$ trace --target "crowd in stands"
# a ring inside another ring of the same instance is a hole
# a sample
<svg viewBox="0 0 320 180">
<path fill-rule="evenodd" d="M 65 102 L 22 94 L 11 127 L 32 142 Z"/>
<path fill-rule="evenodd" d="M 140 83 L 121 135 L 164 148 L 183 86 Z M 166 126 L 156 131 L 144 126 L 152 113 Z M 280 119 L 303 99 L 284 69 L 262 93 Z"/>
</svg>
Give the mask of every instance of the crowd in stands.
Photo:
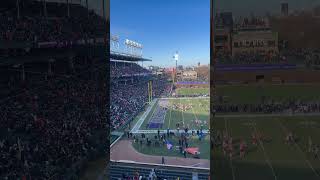
<svg viewBox="0 0 320 180">
<path fill-rule="evenodd" d="M 106 120 L 105 102 L 107 97 L 105 92 L 106 84 L 100 84 L 92 77 L 87 75 L 71 76 L 69 78 L 55 77 L 53 76 L 35 86 L 29 86 L 27 81 L 34 81 L 28 75 L 22 93 L 1 100 L 0 109 L 1 114 L 0 133 L 0 179 L 78 179 L 80 170 L 88 160 L 99 153 L 104 152 L 106 148 L 105 136 Z M 103 72 L 101 67 L 100 70 L 96 69 L 96 75 L 100 73 L 103 78 Z"/>
<path fill-rule="evenodd" d="M 135 174 L 133 175 L 129 175 L 128 173 L 124 173 L 122 174 L 122 178 L 118 178 L 118 180 L 169 180 L 163 176 L 162 175 L 161 171 L 160 171 L 156 169 L 151 169 L 148 175 L 146 175 L 142 174 L 142 176 L 139 172 L 135 172 Z M 180 180 L 180 177 L 176 177 L 175 179 L 171 179 L 174 180 Z"/>
<path fill-rule="evenodd" d="M 130 76 L 137 74 L 143 74 L 150 73 L 150 71 L 135 63 L 127 63 L 111 62 L 110 65 L 110 76 L 113 77 Z"/>
<path fill-rule="evenodd" d="M 130 121 L 143 110 L 148 99 L 148 85 L 149 77 L 138 80 L 140 81 L 129 84 L 123 85 L 125 84 L 120 84 L 113 82 L 111 85 L 111 89 L 110 91 L 111 95 L 110 114 L 111 120 L 111 124 L 112 128 L 116 129 L 129 122 Z M 154 77 L 156 78 L 152 78 L 152 84 L 153 98 L 167 95 L 170 93 L 171 87 L 165 78 Z"/>
<path fill-rule="evenodd" d="M 83 15 L 83 16 L 58 17 L 51 17 L 46 18 L 42 16 L 30 16 L 26 13 L 22 15 L 18 18 L 16 14 L 16 10 L 15 9 L 11 11 L 10 10 L 6 11 L 0 12 L 0 40 L 5 41 L 33 42 L 62 41 L 72 41 L 86 39 L 95 37 L 103 35 L 102 29 L 105 29 L 105 21 L 100 17 L 91 11 L 88 16 Z M 32 8 L 28 11 L 32 12 Z"/>
<path fill-rule="evenodd" d="M 89 160 L 94 159 L 107 151 L 106 129 L 108 125 L 106 120 L 107 116 L 107 85 L 105 71 L 106 61 L 82 55 L 78 57 L 76 51 L 73 58 L 77 59 L 72 70 L 63 72 L 68 65 L 68 61 L 59 59 L 63 55 L 58 51 L 57 58 L 53 57 L 58 63 L 54 63 L 52 73 L 48 73 L 48 62 L 43 58 L 44 70 L 39 73 L 37 63 L 32 60 L 39 58 L 38 54 L 29 52 L 30 60 L 16 53 L 14 60 L 10 53 L 6 53 L 6 48 L 1 48 L 0 56 L 12 64 L 5 65 L 1 63 L 0 92 L 0 179 L 8 180 L 15 179 L 28 180 L 33 179 L 37 180 L 46 179 L 56 180 L 61 179 L 79 179 L 81 172 Z M 3 44 L 15 42 L 27 42 L 32 43 L 51 41 L 59 42 L 81 40 L 95 37 L 104 37 L 106 28 L 105 20 L 92 11 L 86 11 L 85 7 L 79 5 L 76 10 L 72 4 L 70 16 L 66 15 L 66 3 L 47 3 L 48 16 L 40 15 L 43 7 L 43 1 L 17 1 L 20 5 L 20 16 L 17 15 L 17 7 L 2 7 L 0 14 L 0 40 Z M 9 47 L 13 52 L 31 48 L 21 43 L 16 43 L 16 47 Z M 21 64 L 26 65 L 25 80 L 21 76 Z M 65 12 L 63 16 L 57 16 L 61 11 Z M 10 75 L 8 71 L 14 74 L 8 79 L 4 79 Z M 76 15 L 73 13 L 79 10 L 83 12 Z M 55 48 L 50 50 L 54 55 Z M 54 74 L 59 71 L 60 75 Z"/>
<path fill-rule="evenodd" d="M 295 99 L 287 99 L 279 101 L 278 101 L 270 99 L 269 100 L 264 102 L 258 103 L 218 103 L 215 105 L 215 109 L 217 113 L 319 113 L 320 111 L 320 102 L 316 100 L 312 101 L 303 100 Z"/>
</svg>

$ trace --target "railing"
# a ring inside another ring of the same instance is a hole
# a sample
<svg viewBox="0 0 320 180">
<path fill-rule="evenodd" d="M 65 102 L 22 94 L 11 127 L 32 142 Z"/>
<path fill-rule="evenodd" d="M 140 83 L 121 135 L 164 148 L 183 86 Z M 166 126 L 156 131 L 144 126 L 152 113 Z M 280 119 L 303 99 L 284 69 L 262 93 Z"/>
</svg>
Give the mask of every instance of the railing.
<svg viewBox="0 0 320 180">
<path fill-rule="evenodd" d="M 165 168 L 169 168 L 184 169 L 188 169 L 193 170 L 206 172 L 210 171 L 210 168 L 198 167 L 187 166 L 175 165 L 160 164 L 152 163 L 145 163 L 132 161 L 122 160 L 117 161 L 109 159 L 111 163 L 116 163 L 121 164 L 121 163 L 125 165 L 126 164 L 131 166 L 135 166 L 136 167 L 140 165 L 141 166 L 156 166 L 158 170 L 159 168 L 160 167 Z"/>
<path fill-rule="evenodd" d="M 52 41 L 45 41 L 41 42 L 37 41 L 28 41 L 24 42 L 16 41 L 0 41 L 0 49 L 5 49 L 9 47 L 12 48 L 60 48 L 72 46 L 77 45 L 93 45 L 104 44 L 105 40 L 103 37 L 98 37 L 94 38 L 86 39 L 72 40 Z"/>
</svg>

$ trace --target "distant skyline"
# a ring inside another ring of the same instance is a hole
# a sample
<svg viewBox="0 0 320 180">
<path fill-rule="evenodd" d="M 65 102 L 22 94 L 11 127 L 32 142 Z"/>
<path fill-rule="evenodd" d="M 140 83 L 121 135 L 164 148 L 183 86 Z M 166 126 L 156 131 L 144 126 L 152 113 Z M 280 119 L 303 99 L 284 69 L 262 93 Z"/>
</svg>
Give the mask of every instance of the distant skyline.
<svg viewBox="0 0 320 180">
<path fill-rule="evenodd" d="M 175 62 L 172 57 L 176 51 L 179 51 L 179 59 L 178 64 L 186 66 L 195 65 L 199 62 L 202 64 L 209 64 L 210 60 L 210 0 L 202 0 L 200 1 L 192 0 L 127 0 L 110 0 L 110 28 L 111 34 L 120 36 L 120 45 L 124 50 L 124 41 L 126 38 L 143 44 L 143 56 L 146 58 L 152 58 L 152 62 L 145 62 L 144 65 L 155 65 L 163 67 L 171 67 L 175 66 Z"/>
<path fill-rule="evenodd" d="M 271 14 L 280 14 L 281 9 L 280 8 L 280 4 L 283 2 L 287 2 L 289 5 L 289 13 L 290 13 L 295 10 L 303 10 L 301 9 L 309 10 L 320 4 L 320 0 L 241 0 L 243 1 L 235 0 L 216 0 L 215 6 L 217 11 L 220 12 L 224 12 L 228 11 L 233 13 L 233 16 L 249 16 L 252 11 L 255 15 L 257 15 L 261 16 L 264 15 L 268 12 Z"/>
</svg>

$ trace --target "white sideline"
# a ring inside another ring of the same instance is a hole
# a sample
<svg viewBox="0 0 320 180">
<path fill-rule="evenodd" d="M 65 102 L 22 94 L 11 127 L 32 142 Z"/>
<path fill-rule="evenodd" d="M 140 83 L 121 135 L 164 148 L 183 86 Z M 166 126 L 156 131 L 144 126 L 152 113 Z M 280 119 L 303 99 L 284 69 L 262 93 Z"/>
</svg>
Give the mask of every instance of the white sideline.
<svg viewBox="0 0 320 180">
<path fill-rule="evenodd" d="M 137 123 L 135 125 L 130 132 L 133 133 L 137 133 L 137 132 L 140 128 L 143 123 L 150 112 L 156 103 L 157 101 L 157 99 L 154 99 L 151 103 L 151 104 L 139 119 Z"/>
<path fill-rule="evenodd" d="M 110 148 L 120 140 L 124 134 L 123 134 L 119 136 L 110 146 Z"/>
</svg>

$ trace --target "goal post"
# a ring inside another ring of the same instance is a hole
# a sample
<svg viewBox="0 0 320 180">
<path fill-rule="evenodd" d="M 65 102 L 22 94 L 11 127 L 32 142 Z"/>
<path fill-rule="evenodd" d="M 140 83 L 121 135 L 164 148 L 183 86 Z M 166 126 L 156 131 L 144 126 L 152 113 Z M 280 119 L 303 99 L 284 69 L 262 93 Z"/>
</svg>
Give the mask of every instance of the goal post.
<svg viewBox="0 0 320 180">
<path fill-rule="evenodd" d="M 152 93 L 153 95 L 152 88 L 152 80 L 149 80 L 148 83 L 148 93 L 149 103 L 153 102 L 152 101 Z"/>
</svg>

